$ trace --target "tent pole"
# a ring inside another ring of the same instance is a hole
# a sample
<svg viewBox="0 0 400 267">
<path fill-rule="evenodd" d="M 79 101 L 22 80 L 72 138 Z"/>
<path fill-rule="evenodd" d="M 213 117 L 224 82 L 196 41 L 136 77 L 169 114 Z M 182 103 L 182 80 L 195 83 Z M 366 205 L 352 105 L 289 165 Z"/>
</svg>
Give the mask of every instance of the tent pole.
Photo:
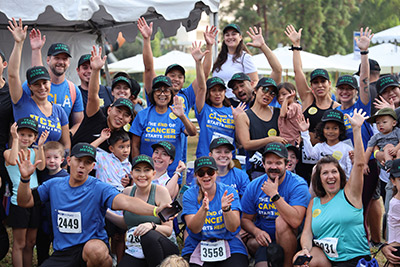
<svg viewBox="0 0 400 267">
<path fill-rule="evenodd" d="M 214 25 L 218 30 L 219 25 L 218 22 L 218 12 L 214 13 L 210 13 L 210 25 Z M 216 42 L 213 48 L 213 51 L 211 51 L 213 56 L 213 63 L 217 57 L 218 53 L 218 33 L 216 37 Z"/>
<path fill-rule="evenodd" d="M 104 67 L 106 78 L 106 80 L 107 86 L 111 86 L 111 78 L 108 67 L 108 63 L 106 59 Z M 104 54 L 106 50 L 105 47 L 105 40 L 104 36 L 101 31 L 98 35 L 99 44 L 102 48 L 103 54 Z"/>
</svg>

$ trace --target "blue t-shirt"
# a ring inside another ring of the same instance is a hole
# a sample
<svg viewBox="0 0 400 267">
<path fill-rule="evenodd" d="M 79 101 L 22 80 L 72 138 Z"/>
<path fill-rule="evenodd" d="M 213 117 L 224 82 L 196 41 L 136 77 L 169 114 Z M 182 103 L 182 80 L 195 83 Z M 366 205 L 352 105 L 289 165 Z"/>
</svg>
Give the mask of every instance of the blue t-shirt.
<svg viewBox="0 0 400 267">
<path fill-rule="evenodd" d="M 216 192 L 213 200 L 209 202 L 209 209 L 201 232 L 197 234 L 194 233 L 187 227 L 188 235 L 185 241 L 184 247 L 182 250 L 182 255 L 184 255 L 192 253 L 200 241 L 203 241 L 211 239 L 223 239 L 228 241 L 230 247 L 231 253 L 239 253 L 247 255 L 246 249 L 244 245 L 236 236 L 240 230 L 240 225 L 235 232 L 228 231 L 225 227 L 223 214 L 221 207 L 221 199 L 225 191 L 228 190 L 228 195 L 232 193 L 234 194 L 234 199 L 231 205 L 231 209 L 241 211 L 241 207 L 239 197 L 236 191 L 231 186 L 216 182 Z M 202 202 L 198 203 L 197 199 L 199 190 L 199 186 L 195 185 L 186 191 L 183 196 L 183 205 L 182 218 L 186 215 L 196 214 L 200 208 Z"/>
<path fill-rule="evenodd" d="M 68 124 L 68 118 L 64 110 L 59 106 L 53 104 L 52 114 L 48 117 L 44 115 L 30 95 L 23 91 L 22 95 L 19 101 L 15 105 L 13 102 L 13 109 L 15 121 L 17 121 L 21 118 L 30 117 L 38 121 L 38 136 L 40 136 L 46 129 L 49 133 L 49 135 L 46 142 L 51 141 L 59 141 L 61 137 L 62 131 L 61 127 Z"/>
<path fill-rule="evenodd" d="M 248 184 L 250 183 L 249 177 L 248 177 L 247 173 L 235 167 L 234 167 L 224 176 L 219 176 L 217 177 L 217 181 L 230 186 L 234 188 L 241 197 L 244 193 Z"/>
<path fill-rule="evenodd" d="M 371 99 L 367 105 L 363 104 L 360 98 L 355 102 L 355 104 L 354 105 L 347 109 L 343 110 L 341 105 L 336 108 L 336 109 L 340 111 L 344 114 L 348 114 L 351 118 L 352 117 L 354 113 L 354 109 L 360 110 L 361 109 L 365 112 L 366 112 L 367 117 L 371 115 L 370 110 L 371 112 Z M 373 131 L 371 125 L 365 121 L 364 122 L 361 128 L 361 130 L 362 140 L 364 145 L 364 149 L 368 148 L 367 147 L 367 144 L 370 139 L 373 135 Z M 345 115 L 344 119 L 344 123 L 346 128 L 346 134 L 347 138 L 351 139 L 354 147 L 353 132 L 349 119 Z"/>
<path fill-rule="evenodd" d="M 183 101 L 183 105 L 185 113 L 189 118 L 189 113 L 192 108 L 195 104 L 195 96 L 196 98 L 192 84 L 190 84 L 190 86 L 186 88 L 180 90 L 178 94 L 179 98 Z M 181 135 L 182 141 L 182 159 L 186 164 L 187 154 L 187 138 L 186 134 L 182 133 Z M 180 177 L 178 183 L 181 184 L 181 179 Z"/>
<path fill-rule="evenodd" d="M 130 132 L 137 136 L 141 137 L 140 154 L 144 154 L 151 157 L 153 153 L 152 145 L 161 141 L 169 141 L 175 146 L 176 152 L 175 158 L 172 164 L 169 165 L 168 170 L 169 175 L 171 178 L 179 162 L 182 158 L 182 154 L 178 152 L 182 151 L 182 142 L 180 136 L 184 131 L 185 129 L 183 122 L 168 109 L 166 113 L 160 114 L 156 111 L 155 106 L 152 105 L 138 113 L 135 118 L 130 129 Z"/>
<path fill-rule="evenodd" d="M 56 84 L 52 83 L 50 93 L 48 97 L 49 101 L 62 107 L 66 113 L 68 118 L 72 112 L 83 112 L 84 110 L 82 97 L 81 92 L 76 85 L 74 85 L 76 93 L 76 99 L 74 103 L 72 103 L 69 85 L 66 78 L 61 84 Z M 26 80 L 23 84 L 23 90 L 30 96 L 30 90 L 28 86 Z"/>
<path fill-rule="evenodd" d="M 107 208 L 111 208 L 114 199 L 119 193 L 113 186 L 106 184 L 91 176 L 90 175 L 84 184 L 76 187 L 69 186 L 69 175 L 68 177 L 54 178 L 47 181 L 37 188 L 41 202 L 50 202 L 54 237 L 53 246 L 56 251 L 67 249 L 75 245 L 82 244 L 92 239 L 100 239 L 108 244 L 108 237 L 104 228 L 106 223 L 104 221 Z M 80 217 L 81 224 L 81 229 L 80 233 L 64 233 L 69 230 L 78 231 L 77 224 L 78 217 Z"/>
<path fill-rule="evenodd" d="M 250 215 L 256 215 L 255 226 L 268 233 L 273 240 L 275 240 L 275 219 L 280 215 L 274 203 L 271 202 L 270 197 L 265 194 L 261 189 L 262 185 L 268 178 L 267 173 L 250 182 L 241 200 L 242 208 L 243 212 Z M 287 170 L 285 177 L 282 183 L 278 187 L 278 191 L 282 198 L 291 206 L 302 206 L 307 208 L 311 196 L 309 192 L 307 182 L 301 177 Z"/>
<path fill-rule="evenodd" d="M 100 107 L 106 107 L 110 106 L 113 102 L 113 97 L 111 94 L 111 89 L 108 87 L 101 85 L 99 85 L 99 90 L 98 94 L 100 99 Z M 84 90 L 81 86 L 78 86 L 82 96 L 82 99 L 84 110 L 86 110 L 87 103 L 88 97 L 88 90 Z"/>
<path fill-rule="evenodd" d="M 220 108 L 213 107 L 205 103 L 200 113 L 197 112 L 197 108 L 195 108 L 195 113 L 198 123 L 200 127 L 200 131 L 198 144 L 196 152 L 196 157 L 207 156 L 209 155 L 209 146 L 212 140 L 219 137 L 223 137 L 227 139 L 231 144 L 235 145 L 235 126 L 233 117 L 231 107 L 226 107 L 224 106 Z"/>
</svg>

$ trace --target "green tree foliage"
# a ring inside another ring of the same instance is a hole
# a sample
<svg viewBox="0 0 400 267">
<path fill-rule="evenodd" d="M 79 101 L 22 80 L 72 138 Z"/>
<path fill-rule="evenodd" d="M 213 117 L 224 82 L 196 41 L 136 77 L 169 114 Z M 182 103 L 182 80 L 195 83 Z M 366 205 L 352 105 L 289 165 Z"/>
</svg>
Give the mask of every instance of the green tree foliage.
<svg viewBox="0 0 400 267">
<path fill-rule="evenodd" d="M 357 31 L 362 27 L 368 26 L 377 32 L 400 24 L 400 0 L 304 0 L 300 1 L 296 0 L 280 0 L 276 1 L 270 0 L 231 0 L 226 8 L 221 9 L 221 28 L 231 22 L 237 23 L 243 30 L 244 37 L 246 37 L 245 31 L 251 26 L 261 26 L 263 29 L 264 36 L 268 44 L 272 49 L 276 48 L 279 43 L 285 45 L 290 43 L 284 32 L 286 25 L 292 24 L 298 29 L 303 27 L 302 44 L 303 48 L 307 51 L 320 54 L 325 56 L 338 53 L 343 54 L 351 52 L 353 48 L 352 41 L 353 31 Z M 228 14 L 236 17 L 232 22 L 225 19 Z"/>
</svg>

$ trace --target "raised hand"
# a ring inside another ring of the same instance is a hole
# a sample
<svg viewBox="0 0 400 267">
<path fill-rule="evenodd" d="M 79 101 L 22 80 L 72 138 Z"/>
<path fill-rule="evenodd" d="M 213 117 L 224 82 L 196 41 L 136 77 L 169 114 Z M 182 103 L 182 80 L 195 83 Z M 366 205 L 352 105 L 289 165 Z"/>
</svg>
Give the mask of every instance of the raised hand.
<svg viewBox="0 0 400 267">
<path fill-rule="evenodd" d="M 261 48 L 262 45 L 265 45 L 265 41 L 263 36 L 262 35 L 262 29 L 260 26 L 257 30 L 257 27 L 252 27 L 254 28 L 249 27 L 249 31 L 247 31 L 247 33 L 250 37 L 252 40 L 253 41 L 246 44 L 248 45 L 257 48 Z"/>
<path fill-rule="evenodd" d="M 150 23 L 150 25 L 148 25 L 145 19 L 145 18 L 142 17 L 138 19 L 137 24 L 138 29 L 141 33 L 144 39 L 149 39 L 151 37 L 153 30 L 153 22 Z"/>
<path fill-rule="evenodd" d="M 209 202 L 208 193 L 206 192 L 204 192 L 204 197 L 202 202 L 202 206 L 201 206 L 204 210 L 208 211 L 209 209 Z M 200 190 L 202 190 L 201 187 Z"/>
<path fill-rule="evenodd" d="M 227 194 L 227 190 L 226 190 L 223 195 L 221 199 L 221 206 L 222 210 L 225 210 L 229 208 L 234 199 L 234 197 L 233 193 L 232 193 L 228 195 Z"/>
<path fill-rule="evenodd" d="M 361 127 L 365 120 L 369 118 L 369 116 L 366 116 L 366 112 L 365 112 L 361 109 L 355 109 L 352 117 L 351 117 L 346 114 L 344 115 L 348 117 L 351 124 L 352 128 Z"/>
<path fill-rule="evenodd" d="M 186 115 L 184 113 L 183 102 L 180 98 L 180 97 L 176 95 L 173 100 L 173 106 L 170 106 L 171 111 L 179 118 Z"/>
<path fill-rule="evenodd" d="M 292 103 L 294 102 L 294 98 L 296 94 L 295 92 L 292 92 L 284 96 L 284 101 L 287 101 L 288 103 Z"/>
<path fill-rule="evenodd" d="M 196 41 L 192 43 L 191 52 L 192 56 L 196 62 L 197 62 L 201 61 L 206 54 L 209 53 L 209 50 L 207 50 L 203 52 L 201 50 L 201 42 L 197 43 Z"/>
<path fill-rule="evenodd" d="M 180 160 L 178 164 L 178 166 L 177 166 L 175 171 L 181 173 L 186 169 L 186 166 L 184 162 Z"/>
<path fill-rule="evenodd" d="M 381 96 L 378 97 L 380 98 L 376 98 L 373 104 L 374 104 L 375 108 L 379 110 L 385 108 L 392 108 L 394 111 L 395 107 L 394 102 L 392 98 L 389 99 L 389 101 L 387 101 Z"/>
<path fill-rule="evenodd" d="M 10 132 L 13 139 L 14 140 L 18 140 L 19 138 L 18 131 L 17 133 L 18 127 L 16 122 L 14 122 L 10 128 Z"/>
<path fill-rule="evenodd" d="M 30 42 L 32 50 L 42 49 L 42 48 L 44 45 L 46 40 L 46 36 L 44 34 L 42 37 L 40 30 L 38 29 L 37 31 L 34 27 L 30 32 L 29 34 Z"/>
<path fill-rule="evenodd" d="M 91 52 L 90 65 L 93 70 L 99 70 L 104 66 L 107 56 L 101 57 L 102 49 L 102 47 L 99 47 L 99 51 L 98 54 L 96 48 L 94 45 Z"/>
<path fill-rule="evenodd" d="M 355 37 L 355 39 L 357 46 L 361 49 L 359 50 L 364 51 L 368 49 L 371 40 L 374 35 L 375 34 L 371 34 L 372 31 L 367 27 L 364 32 L 363 28 L 360 29 L 360 37 Z"/>
<path fill-rule="evenodd" d="M 111 135 L 111 129 L 109 128 L 104 128 L 101 132 L 101 133 L 100 137 L 105 140 L 109 139 Z"/>
<path fill-rule="evenodd" d="M 304 132 L 308 130 L 310 126 L 309 119 L 305 120 L 305 118 L 303 114 L 302 114 L 297 118 L 297 122 L 299 126 L 301 131 Z"/>
<path fill-rule="evenodd" d="M 39 160 L 32 164 L 30 160 L 30 150 L 26 153 L 22 150 L 18 153 L 19 157 L 19 160 L 17 160 L 17 165 L 18 165 L 21 176 L 21 179 L 28 180 L 33 173 L 36 169 L 37 165 L 41 163 L 42 161 L 43 160 Z"/>
<path fill-rule="evenodd" d="M 49 135 L 49 133 L 46 129 L 45 131 L 43 131 L 38 141 L 38 146 L 43 146 L 47 139 Z"/>
<path fill-rule="evenodd" d="M 233 114 L 233 118 L 235 119 L 241 114 L 245 112 L 246 108 L 246 103 L 242 102 L 240 102 L 238 106 L 235 108 L 234 109 L 232 105 L 231 107 L 232 113 Z"/>
<path fill-rule="evenodd" d="M 285 34 L 288 36 L 294 46 L 300 46 L 300 42 L 301 38 L 302 28 L 300 28 L 298 32 L 296 30 L 293 25 L 288 25 L 286 28 Z"/>
<path fill-rule="evenodd" d="M 206 31 L 204 33 L 204 39 L 207 45 L 214 45 L 216 41 L 216 37 L 218 33 L 218 31 L 216 27 L 215 26 L 211 26 L 210 31 L 207 25 L 206 27 Z"/>
<path fill-rule="evenodd" d="M 28 26 L 23 26 L 22 20 L 20 17 L 18 24 L 15 19 L 16 18 L 12 18 L 12 21 L 9 21 L 9 26 L 7 26 L 8 30 L 12 33 L 14 39 L 16 43 L 24 42 L 24 41 L 26 38 Z"/>
</svg>

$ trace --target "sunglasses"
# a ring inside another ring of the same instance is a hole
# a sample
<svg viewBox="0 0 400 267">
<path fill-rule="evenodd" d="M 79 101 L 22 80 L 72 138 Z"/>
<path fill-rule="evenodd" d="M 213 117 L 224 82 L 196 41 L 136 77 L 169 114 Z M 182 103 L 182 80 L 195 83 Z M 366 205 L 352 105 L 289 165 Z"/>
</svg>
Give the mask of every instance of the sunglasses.
<svg viewBox="0 0 400 267">
<path fill-rule="evenodd" d="M 276 96 L 276 92 L 272 90 L 268 87 L 262 87 L 261 89 L 264 94 L 270 93 L 269 94 L 272 96 Z"/>
<path fill-rule="evenodd" d="M 210 168 L 206 170 L 207 171 L 201 170 L 197 171 L 196 174 L 199 177 L 204 177 L 207 172 L 208 177 L 209 176 L 213 176 L 214 175 L 216 171 L 214 169 L 210 169 Z"/>
<path fill-rule="evenodd" d="M 157 95 L 161 95 L 163 92 L 165 95 L 169 95 L 171 94 L 171 90 L 170 89 L 166 89 L 156 88 L 158 89 L 154 89 L 154 94 Z"/>
</svg>

